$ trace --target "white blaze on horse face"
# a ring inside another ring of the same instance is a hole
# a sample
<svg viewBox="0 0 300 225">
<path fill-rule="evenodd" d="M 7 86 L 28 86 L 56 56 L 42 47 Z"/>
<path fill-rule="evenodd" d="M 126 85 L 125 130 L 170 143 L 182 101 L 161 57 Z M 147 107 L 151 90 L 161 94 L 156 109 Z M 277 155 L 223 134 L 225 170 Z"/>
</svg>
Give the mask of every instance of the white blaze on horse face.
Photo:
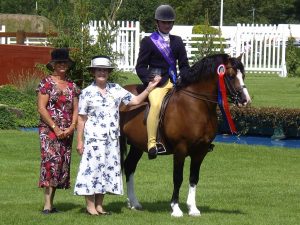
<svg viewBox="0 0 300 225">
<path fill-rule="evenodd" d="M 242 87 L 242 96 L 245 101 L 243 104 L 244 106 L 250 103 L 251 103 L 251 98 L 246 87 L 244 87 L 245 85 L 243 79 L 243 75 L 240 70 L 237 70 L 237 72 L 236 79 L 238 83 L 238 87 Z"/>
</svg>

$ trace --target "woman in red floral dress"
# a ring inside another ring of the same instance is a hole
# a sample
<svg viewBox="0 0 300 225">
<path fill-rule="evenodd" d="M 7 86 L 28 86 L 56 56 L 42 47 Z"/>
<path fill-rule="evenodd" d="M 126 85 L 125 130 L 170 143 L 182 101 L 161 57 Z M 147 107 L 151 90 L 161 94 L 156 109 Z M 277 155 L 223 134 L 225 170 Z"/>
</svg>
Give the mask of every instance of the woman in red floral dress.
<svg viewBox="0 0 300 225">
<path fill-rule="evenodd" d="M 42 80 L 39 85 L 37 90 L 38 94 L 38 111 L 40 115 L 40 121 L 39 128 L 41 151 L 41 165 L 40 172 L 39 187 L 44 188 L 44 193 L 45 201 L 42 213 L 47 214 L 57 212 L 57 209 L 53 207 L 53 202 L 56 189 L 66 189 L 70 188 L 70 169 L 71 153 L 73 137 L 74 132 L 78 115 L 78 95 L 81 93 L 76 84 L 66 77 L 67 72 L 74 62 L 69 57 L 69 51 L 63 48 L 61 49 L 54 49 L 51 54 L 51 61 L 47 64 L 47 68 L 54 72 Z"/>
</svg>

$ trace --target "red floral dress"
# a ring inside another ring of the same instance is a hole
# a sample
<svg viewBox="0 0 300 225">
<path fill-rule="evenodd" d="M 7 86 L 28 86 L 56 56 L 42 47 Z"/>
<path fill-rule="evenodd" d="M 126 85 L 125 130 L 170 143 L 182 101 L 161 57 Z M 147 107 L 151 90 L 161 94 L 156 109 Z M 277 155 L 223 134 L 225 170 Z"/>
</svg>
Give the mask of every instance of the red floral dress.
<svg viewBox="0 0 300 225">
<path fill-rule="evenodd" d="M 39 129 L 41 153 L 41 161 L 40 172 L 39 187 L 55 187 L 61 189 L 65 189 L 70 188 L 70 166 L 73 135 L 66 139 L 58 140 L 53 130 L 41 119 L 39 125 Z M 50 76 L 48 76 L 41 81 L 36 91 L 38 92 L 49 95 L 49 100 L 46 107 L 49 114 L 52 118 L 56 125 L 62 129 L 68 128 L 72 124 L 73 108 L 73 102 L 74 98 L 79 96 L 80 91 L 76 84 L 70 80 L 67 80 L 68 84 L 66 89 L 60 90 Z"/>
</svg>

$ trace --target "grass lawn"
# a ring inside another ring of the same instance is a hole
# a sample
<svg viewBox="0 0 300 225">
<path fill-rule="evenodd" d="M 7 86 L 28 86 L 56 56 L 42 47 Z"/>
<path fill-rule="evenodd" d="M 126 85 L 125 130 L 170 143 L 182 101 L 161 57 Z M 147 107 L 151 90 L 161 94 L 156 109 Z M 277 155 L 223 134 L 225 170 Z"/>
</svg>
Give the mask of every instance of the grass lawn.
<svg viewBox="0 0 300 225">
<path fill-rule="evenodd" d="M 7 225 L 45 225 L 71 225 L 75 224 L 86 225 L 112 224 L 116 225 L 167 224 L 243 225 L 292 225 L 299 224 L 300 218 L 300 150 L 294 149 L 216 143 L 215 150 L 207 155 L 202 165 L 201 178 L 197 190 L 197 204 L 203 216 L 196 218 L 188 217 L 185 203 L 188 189 L 188 171 L 189 162 L 188 158 L 185 166 L 184 179 L 180 194 L 181 207 L 185 214 L 183 218 L 171 218 L 169 202 L 172 194 L 172 156 L 160 156 L 157 160 L 149 161 L 145 154 L 140 162 L 136 175 L 136 192 L 144 208 L 144 212 L 132 211 L 126 208 L 126 196 L 114 196 L 108 195 L 104 198 L 107 210 L 112 211 L 114 215 L 106 217 L 92 217 L 84 214 L 84 198 L 73 195 L 73 187 L 69 190 L 57 190 L 55 206 L 64 212 L 47 216 L 40 214 L 43 204 L 43 191 L 37 187 L 39 175 L 39 166 L 40 160 L 38 134 L 34 132 L 10 131 L 0 131 L 0 156 L 1 160 L 0 167 L 1 174 L 0 197 L 0 224 Z M 71 183 L 74 184 L 80 158 L 74 148 L 72 159 Z"/>
<path fill-rule="evenodd" d="M 282 78 L 277 75 L 267 74 L 247 74 L 246 77 L 245 82 L 248 88 L 250 94 L 252 98 L 252 106 L 259 107 L 270 107 L 293 108 L 300 108 L 300 103 L 299 99 L 300 95 L 300 78 Z"/>
</svg>

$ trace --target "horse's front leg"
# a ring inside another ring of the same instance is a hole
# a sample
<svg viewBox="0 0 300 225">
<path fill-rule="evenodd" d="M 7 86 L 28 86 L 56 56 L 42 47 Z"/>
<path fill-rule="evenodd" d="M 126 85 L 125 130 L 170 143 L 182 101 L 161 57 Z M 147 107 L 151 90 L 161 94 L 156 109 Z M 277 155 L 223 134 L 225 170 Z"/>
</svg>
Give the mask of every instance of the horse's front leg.
<svg viewBox="0 0 300 225">
<path fill-rule="evenodd" d="M 191 156 L 190 174 L 189 183 L 189 189 L 187 201 L 187 205 L 189 212 L 187 213 L 191 216 L 201 216 L 201 214 L 197 207 L 196 202 L 196 187 L 198 183 L 199 179 L 199 177 L 200 167 L 203 160 L 204 156 L 200 157 Z"/>
<path fill-rule="evenodd" d="M 136 148 L 132 146 L 131 145 L 129 153 L 124 163 L 124 169 L 126 177 L 127 192 L 128 202 L 128 208 L 132 209 L 141 210 L 142 210 L 142 206 L 139 202 L 135 194 L 134 185 L 134 175 L 138 162 L 140 159 L 143 153 L 143 152 Z"/>
<path fill-rule="evenodd" d="M 183 173 L 184 163 L 185 157 L 177 156 L 174 153 L 173 164 L 173 183 L 174 187 L 173 192 L 171 203 L 171 205 L 172 211 L 171 216 L 177 217 L 181 217 L 183 216 L 183 212 L 181 210 L 179 206 L 179 194 L 180 188 L 182 184 L 183 180 Z"/>
</svg>

